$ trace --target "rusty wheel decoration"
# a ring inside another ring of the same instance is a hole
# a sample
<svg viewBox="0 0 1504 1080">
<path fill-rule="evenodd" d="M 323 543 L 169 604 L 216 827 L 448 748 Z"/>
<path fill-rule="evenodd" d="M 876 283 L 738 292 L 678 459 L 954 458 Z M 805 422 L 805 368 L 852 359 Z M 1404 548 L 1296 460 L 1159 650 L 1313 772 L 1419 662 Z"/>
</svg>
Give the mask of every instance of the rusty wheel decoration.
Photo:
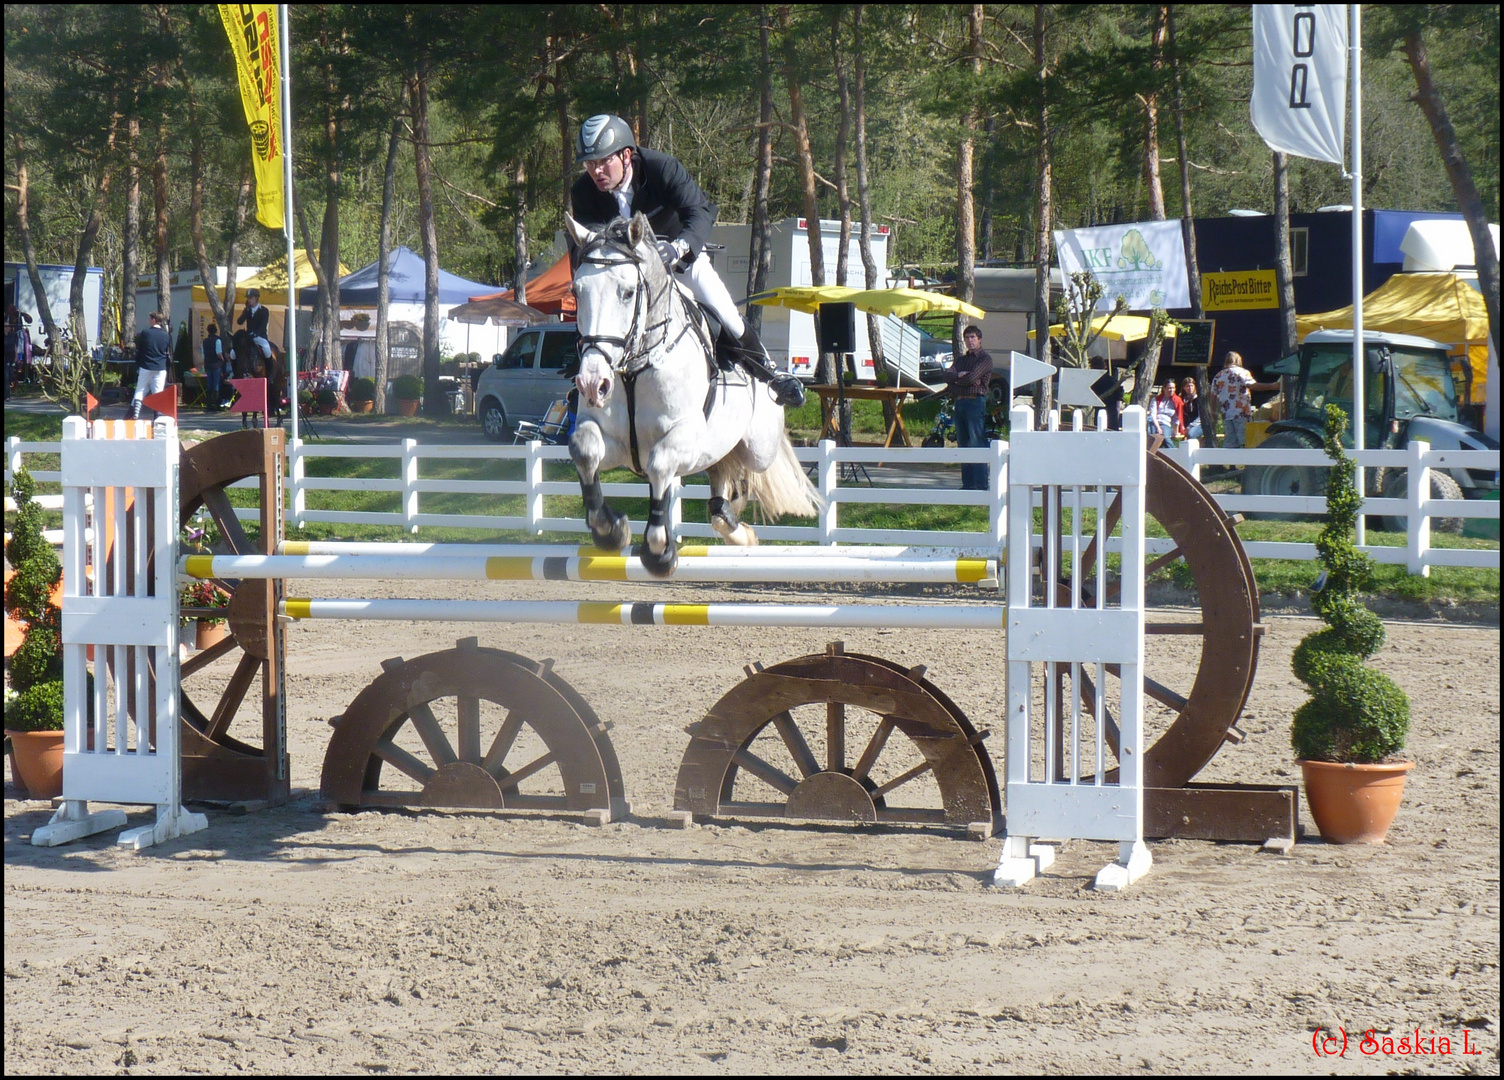
<svg viewBox="0 0 1504 1080">
<path fill-rule="evenodd" d="M 552 660 L 536 662 L 514 653 L 480 646 L 470 637 L 451 649 L 407 660 L 388 660 L 383 671 L 335 721 L 323 768 L 321 792 L 330 802 L 349 807 L 449 807 L 603 812 L 605 821 L 628 813 L 620 770 L 607 730 L 580 695 L 552 670 Z"/>
<path fill-rule="evenodd" d="M 979 835 L 989 835 L 1001 803 L 992 764 L 980 744 L 987 734 L 973 727 L 958 707 L 925 677 L 923 667 L 909 669 L 876 657 L 846 652 L 838 641 L 823 654 L 812 654 L 765 668 L 756 666 L 690 730 L 692 738 L 682 760 L 676 787 L 676 810 L 704 818 L 770 817 L 849 822 L 888 822 L 962 826 Z M 810 746 L 823 741 L 823 764 Z M 903 797 L 927 788 L 917 802 Z M 858 724 L 861 712 L 871 716 Z"/>
<path fill-rule="evenodd" d="M 226 616 L 231 636 L 187 659 L 180 668 L 183 733 L 183 778 L 185 798 L 220 801 L 275 802 L 285 799 L 289 791 L 282 670 L 285 636 L 274 615 L 282 583 L 268 580 L 215 581 L 232 596 L 228 608 L 198 610 L 184 606 L 183 616 Z M 282 533 L 281 478 L 285 464 L 283 431 L 256 429 L 222 435 L 185 450 L 181 458 L 179 501 L 181 525 L 186 525 L 202 506 L 224 537 L 219 549 L 226 554 L 272 554 Z M 260 483 L 259 536 L 252 541 L 236 515 L 226 489 L 247 478 Z M 216 664 L 229 659 L 234 666 Z"/>
</svg>

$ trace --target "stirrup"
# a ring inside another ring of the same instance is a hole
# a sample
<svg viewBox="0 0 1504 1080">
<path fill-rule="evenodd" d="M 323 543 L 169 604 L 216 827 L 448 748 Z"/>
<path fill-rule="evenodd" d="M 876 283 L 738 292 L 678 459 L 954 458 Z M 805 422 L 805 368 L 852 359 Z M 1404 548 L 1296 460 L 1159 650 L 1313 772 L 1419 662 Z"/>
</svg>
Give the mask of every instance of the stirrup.
<svg viewBox="0 0 1504 1080">
<path fill-rule="evenodd" d="M 777 404 L 786 408 L 798 408 L 804 405 L 806 398 L 806 391 L 801 381 L 791 373 L 776 373 L 768 383 Z"/>
</svg>

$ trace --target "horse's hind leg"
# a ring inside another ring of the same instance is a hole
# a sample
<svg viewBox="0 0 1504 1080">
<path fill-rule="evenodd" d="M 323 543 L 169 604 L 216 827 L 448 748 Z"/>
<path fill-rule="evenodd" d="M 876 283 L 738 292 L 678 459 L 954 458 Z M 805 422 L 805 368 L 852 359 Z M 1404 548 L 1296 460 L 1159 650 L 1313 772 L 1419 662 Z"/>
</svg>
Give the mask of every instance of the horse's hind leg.
<svg viewBox="0 0 1504 1080">
<path fill-rule="evenodd" d="M 609 506 L 605 501 L 599 477 L 600 466 L 605 454 L 604 436 L 595 420 L 585 419 L 578 424 L 570 441 L 570 452 L 580 477 L 586 520 L 596 546 L 602 550 L 621 551 L 627 548 L 631 541 L 631 525 L 629 519 Z"/>
<path fill-rule="evenodd" d="M 745 470 L 729 456 L 707 470 L 711 485 L 712 495 L 707 504 L 709 522 L 714 530 L 730 544 L 742 546 L 756 545 L 758 540 L 754 531 L 738 518 L 738 511 L 745 501 Z M 739 481 L 743 489 L 738 492 Z"/>
</svg>

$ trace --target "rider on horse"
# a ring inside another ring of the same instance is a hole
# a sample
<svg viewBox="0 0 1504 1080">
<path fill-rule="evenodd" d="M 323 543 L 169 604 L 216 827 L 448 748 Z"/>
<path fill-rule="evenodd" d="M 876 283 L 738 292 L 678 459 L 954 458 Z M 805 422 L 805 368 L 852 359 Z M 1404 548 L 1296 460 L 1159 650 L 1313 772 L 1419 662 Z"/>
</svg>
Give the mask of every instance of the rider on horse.
<svg viewBox="0 0 1504 1080">
<path fill-rule="evenodd" d="M 247 293 L 247 302 L 237 321 L 237 325 L 244 324 L 252 340 L 260 350 L 264 358 L 270 359 L 273 355 L 271 343 L 268 338 L 269 324 L 269 311 L 259 304 L 259 289 L 252 288 Z"/>
<path fill-rule="evenodd" d="M 636 211 L 645 213 L 659 238 L 658 249 L 666 267 L 721 324 L 720 349 L 739 362 L 757 380 L 768 382 L 778 404 L 796 408 L 804 403 L 805 390 L 796 376 L 774 370 L 755 329 L 743 319 L 704 249 L 718 211 L 681 163 L 670 155 L 637 146 L 630 126 L 620 117 L 601 113 L 582 123 L 577 143 L 577 159 L 587 169 L 570 190 L 574 216 L 582 225 L 599 229 L 618 217 L 630 220 Z"/>
</svg>

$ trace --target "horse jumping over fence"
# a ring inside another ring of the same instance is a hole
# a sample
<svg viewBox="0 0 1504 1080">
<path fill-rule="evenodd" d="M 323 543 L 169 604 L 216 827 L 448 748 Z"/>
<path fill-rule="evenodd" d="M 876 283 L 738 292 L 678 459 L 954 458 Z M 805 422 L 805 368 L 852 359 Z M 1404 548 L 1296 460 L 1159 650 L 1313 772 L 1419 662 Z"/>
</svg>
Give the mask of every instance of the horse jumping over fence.
<svg viewBox="0 0 1504 1080">
<path fill-rule="evenodd" d="M 759 501 L 767 515 L 816 515 L 822 499 L 804 475 L 785 432 L 782 409 L 765 388 L 740 371 L 717 371 L 713 359 L 713 336 L 690 296 L 676 286 L 657 253 L 649 220 L 639 212 L 630 222 L 616 222 L 598 234 L 565 217 L 577 264 L 573 288 L 578 299 L 580 415 L 569 447 L 580 477 L 587 518 L 596 544 L 605 550 L 624 550 L 632 541 L 629 519 L 606 504 L 599 479 L 602 470 L 626 465 L 649 480 L 649 516 L 640 555 L 643 565 L 659 576 L 673 573 L 678 549 L 667 522 L 669 486 L 674 478 L 707 470 L 713 494 L 708 507 L 710 523 L 729 544 L 756 544 L 756 534 L 737 517 L 749 498 Z"/>
</svg>

